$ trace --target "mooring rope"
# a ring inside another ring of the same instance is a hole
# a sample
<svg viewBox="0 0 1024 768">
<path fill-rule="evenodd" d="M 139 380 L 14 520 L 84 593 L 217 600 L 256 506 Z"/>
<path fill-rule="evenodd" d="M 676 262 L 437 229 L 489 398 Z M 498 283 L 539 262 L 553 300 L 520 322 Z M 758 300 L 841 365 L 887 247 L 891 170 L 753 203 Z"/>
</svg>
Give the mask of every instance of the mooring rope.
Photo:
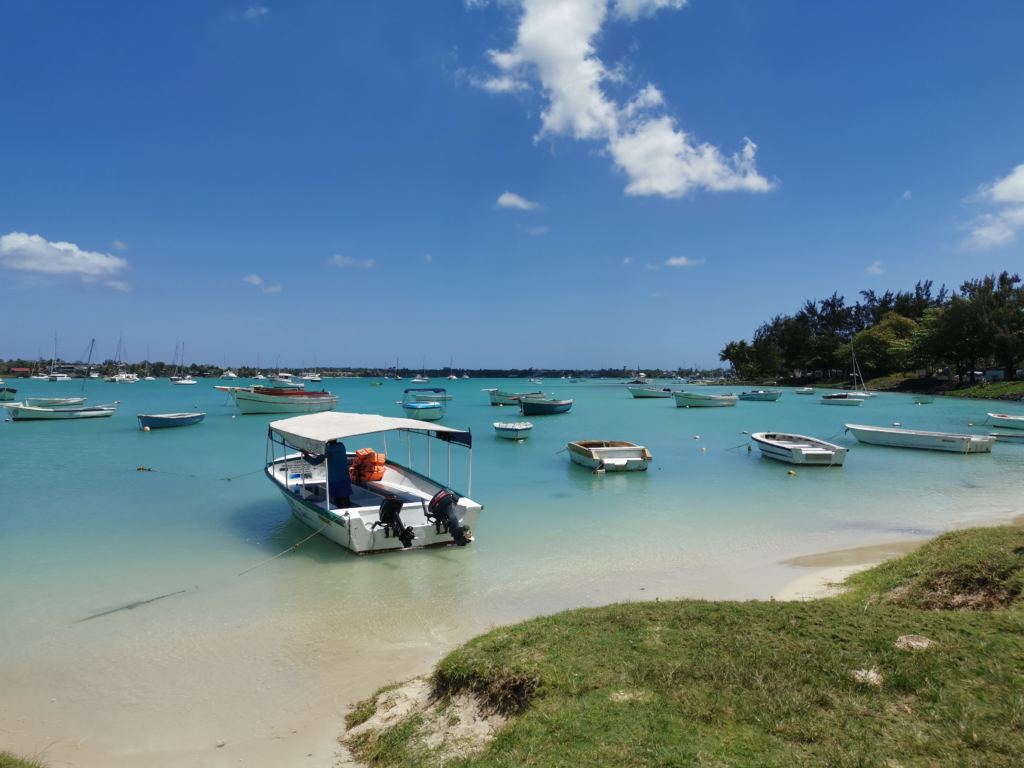
<svg viewBox="0 0 1024 768">
<path fill-rule="evenodd" d="M 240 573 L 236 574 L 236 578 L 256 569 L 289 552 L 295 552 L 297 548 L 321 532 L 332 523 L 327 523 L 313 534 L 276 555 Z"/>
<path fill-rule="evenodd" d="M 226 481 L 231 481 L 262 472 L 265 470 L 259 469 L 236 476 L 215 478 L 206 476 L 184 473 L 180 473 L 150 468 L 139 466 L 136 471 L 141 472 L 148 472 L 166 474 L 175 476 L 190 477 L 204 479 Z"/>
</svg>

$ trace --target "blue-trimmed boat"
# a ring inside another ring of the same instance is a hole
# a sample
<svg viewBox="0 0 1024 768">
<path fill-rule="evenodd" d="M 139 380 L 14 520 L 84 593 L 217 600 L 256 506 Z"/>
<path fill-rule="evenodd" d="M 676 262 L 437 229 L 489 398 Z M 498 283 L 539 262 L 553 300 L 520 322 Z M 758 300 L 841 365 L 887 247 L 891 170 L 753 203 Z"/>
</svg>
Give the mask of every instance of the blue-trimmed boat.
<svg viewBox="0 0 1024 768">
<path fill-rule="evenodd" d="M 573 400 L 531 399 L 522 399 L 520 402 L 520 410 L 523 416 L 530 416 L 563 413 L 569 411 L 573 404 Z"/>
<path fill-rule="evenodd" d="M 147 428 L 154 429 L 186 426 L 201 423 L 205 417 L 206 413 L 178 413 L 176 414 L 144 415 L 138 415 L 139 427 L 143 430 Z"/>
<path fill-rule="evenodd" d="M 444 388 L 414 388 L 405 390 L 403 399 L 400 403 L 406 415 L 410 418 L 427 421 L 434 421 L 443 418 L 445 414 L 448 400 L 450 400 Z"/>
</svg>

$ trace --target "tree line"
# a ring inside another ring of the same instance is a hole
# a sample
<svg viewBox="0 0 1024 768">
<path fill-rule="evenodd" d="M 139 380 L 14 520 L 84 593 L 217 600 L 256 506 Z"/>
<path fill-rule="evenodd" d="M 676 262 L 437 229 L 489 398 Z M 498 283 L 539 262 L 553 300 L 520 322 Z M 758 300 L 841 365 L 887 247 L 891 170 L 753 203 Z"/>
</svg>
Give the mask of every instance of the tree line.
<svg viewBox="0 0 1024 768">
<path fill-rule="evenodd" d="M 934 292 L 932 280 L 919 281 L 912 291 L 860 292 L 860 299 L 850 306 L 838 292 L 823 300 L 809 300 L 793 315 L 777 315 L 755 330 L 752 341 L 731 341 L 720 351 L 720 360 L 729 362 L 741 377 L 756 379 L 809 376 L 828 378 L 851 374 L 852 349 L 864 374 L 879 376 L 922 370 L 930 372 L 945 368 L 973 379 L 978 366 L 1004 368 L 1006 378 L 1013 378 L 1024 357 L 1024 288 L 1018 275 L 1003 272 L 964 282 L 955 293 L 943 286 Z"/>
</svg>

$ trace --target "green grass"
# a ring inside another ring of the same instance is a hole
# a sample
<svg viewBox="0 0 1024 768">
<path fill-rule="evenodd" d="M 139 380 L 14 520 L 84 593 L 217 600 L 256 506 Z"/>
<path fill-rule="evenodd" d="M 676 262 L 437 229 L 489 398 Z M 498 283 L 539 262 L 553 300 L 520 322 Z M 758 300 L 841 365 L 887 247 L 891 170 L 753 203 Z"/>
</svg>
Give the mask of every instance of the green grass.
<svg viewBox="0 0 1024 768">
<path fill-rule="evenodd" d="M 0 750 L 0 768 L 48 768 L 48 764 L 37 758 L 24 758 L 15 756 L 14 754 L 5 750 Z"/>
<path fill-rule="evenodd" d="M 1024 612 L 1020 607 L 1024 529 L 988 527 L 941 536 L 917 552 L 858 575 L 849 595 L 806 603 L 676 601 L 617 605 L 572 611 L 492 631 L 467 643 L 439 663 L 432 683 L 441 697 L 468 690 L 512 718 L 483 753 L 456 762 L 416 747 L 421 721 L 407 721 L 355 745 L 357 755 L 375 765 L 552 766 L 1020 766 L 1024 761 Z M 934 644 L 924 651 L 897 650 L 894 640 L 905 634 L 926 635 Z M 855 680 L 852 671 L 874 669 L 882 675 L 880 688 Z M 933 610 L 953 605 L 976 610 Z"/>
<path fill-rule="evenodd" d="M 989 399 L 997 398 L 1003 395 L 1024 393 L 1024 382 L 1016 381 L 1002 382 L 980 383 L 973 385 L 967 385 L 955 390 L 944 393 L 954 397 Z"/>
</svg>

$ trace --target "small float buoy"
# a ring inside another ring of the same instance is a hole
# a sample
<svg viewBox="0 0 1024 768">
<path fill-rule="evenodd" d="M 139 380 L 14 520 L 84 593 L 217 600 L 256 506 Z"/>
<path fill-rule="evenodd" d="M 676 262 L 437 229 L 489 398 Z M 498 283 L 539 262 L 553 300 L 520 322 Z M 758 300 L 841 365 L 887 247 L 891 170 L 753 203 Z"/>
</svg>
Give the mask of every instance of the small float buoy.
<svg viewBox="0 0 1024 768">
<path fill-rule="evenodd" d="M 694 436 L 695 441 L 700 439 L 700 436 Z"/>
<path fill-rule="evenodd" d="M 116 401 L 115 400 L 116 404 L 121 404 L 122 401 Z"/>
<path fill-rule="evenodd" d="M 150 427 L 149 426 L 145 426 L 143 429 L 144 432 L 148 432 L 150 431 Z"/>
<path fill-rule="evenodd" d="M 706 448 L 702 448 L 702 452 L 706 452 Z"/>
<path fill-rule="evenodd" d="M 752 448 L 748 443 L 747 447 L 748 453 L 752 451 Z"/>
<path fill-rule="evenodd" d="M 973 427 L 974 426 L 973 423 L 969 423 L 968 425 L 969 427 Z"/>
<path fill-rule="evenodd" d="M 894 422 L 893 425 L 895 427 L 899 427 L 902 425 L 898 422 Z"/>
<path fill-rule="evenodd" d="M 795 472 L 791 470 L 787 472 L 789 473 L 787 474 L 791 475 L 795 475 Z"/>
<path fill-rule="evenodd" d="M 236 416 L 234 413 L 231 418 L 234 418 L 232 419 L 236 418 Z"/>
<path fill-rule="evenodd" d="M 749 434 L 748 431 L 743 431 L 742 434 Z"/>
</svg>

